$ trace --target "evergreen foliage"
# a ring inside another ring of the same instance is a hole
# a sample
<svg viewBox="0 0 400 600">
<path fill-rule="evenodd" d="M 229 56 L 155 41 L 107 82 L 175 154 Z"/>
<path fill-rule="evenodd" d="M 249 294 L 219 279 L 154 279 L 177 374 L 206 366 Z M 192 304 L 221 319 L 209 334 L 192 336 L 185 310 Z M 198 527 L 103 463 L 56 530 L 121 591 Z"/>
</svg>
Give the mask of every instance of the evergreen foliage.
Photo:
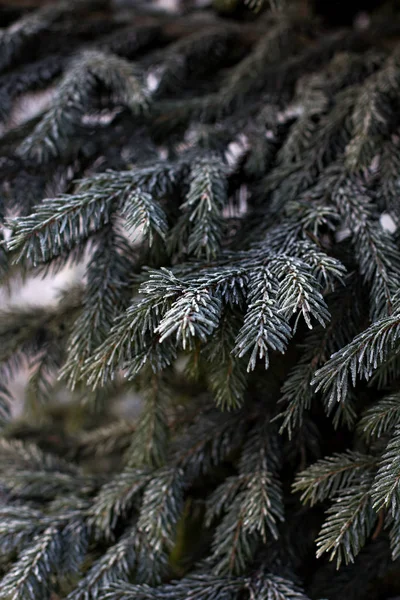
<svg viewBox="0 0 400 600">
<path fill-rule="evenodd" d="M 339 29 L 318 18 L 313 2 L 244 0 L 216 2 L 204 12 L 192 7 L 173 17 L 141 5 L 125 12 L 99 0 L 73 0 L 26 11 L 0 32 L 0 283 L 4 299 L 31 276 L 50 278 L 67 266 L 80 267 L 80 280 L 59 290 L 52 304 L 5 304 L 0 310 L 0 599 L 5 600 L 315 600 L 379 600 L 400 593 L 400 353 L 399 118 L 400 64 L 399 13 L 390 2 L 370 16 L 368 25 Z M 18 103 L 29 93 L 50 92 L 36 114 L 16 118 Z M 14 376 L 28 372 L 22 399 L 13 392 Z M 129 416 L 120 415 L 124 400 Z"/>
</svg>

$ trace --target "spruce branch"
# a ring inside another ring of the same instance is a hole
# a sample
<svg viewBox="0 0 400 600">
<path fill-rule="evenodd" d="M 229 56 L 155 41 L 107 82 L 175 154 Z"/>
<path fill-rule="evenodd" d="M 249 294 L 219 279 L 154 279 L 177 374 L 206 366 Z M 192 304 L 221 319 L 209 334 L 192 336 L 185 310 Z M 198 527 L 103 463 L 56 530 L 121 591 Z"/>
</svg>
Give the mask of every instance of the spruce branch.
<svg viewBox="0 0 400 600">
<path fill-rule="evenodd" d="M 229 510 L 224 517 L 221 523 L 217 528 L 213 538 L 212 553 L 210 559 L 213 565 L 213 572 L 217 575 L 239 575 L 243 574 L 247 565 L 251 562 L 254 557 L 257 546 L 257 539 L 246 531 L 244 524 L 245 515 L 242 506 L 242 498 L 239 494 L 232 503 Z"/>
<path fill-rule="evenodd" d="M 400 429 L 398 425 L 394 429 L 393 435 L 388 444 L 379 462 L 379 466 L 371 492 L 373 501 L 374 508 L 378 511 L 384 508 L 389 509 L 393 516 L 397 510 L 399 499 L 399 477 L 400 467 L 398 451 L 400 440 Z"/>
<path fill-rule="evenodd" d="M 29 136 L 23 141 L 18 150 L 20 157 L 44 162 L 61 155 L 68 150 L 70 139 L 82 126 L 82 118 L 86 112 L 93 108 L 94 98 L 100 84 L 107 90 L 114 105 L 121 105 L 127 108 L 135 115 L 141 115 L 149 109 L 149 101 L 148 94 L 140 80 L 134 73 L 134 67 L 124 59 L 107 53 L 94 50 L 88 50 L 73 61 L 58 87 L 51 106 Z"/>
<path fill-rule="evenodd" d="M 207 290 L 192 290 L 189 288 L 172 304 L 170 309 L 166 312 L 156 330 L 160 337 L 160 344 L 170 336 L 174 334 L 177 344 L 181 345 L 183 349 L 190 348 L 194 337 L 198 338 L 202 341 L 206 341 L 207 337 L 215 330 L 218 325 L 221 311 L 221 301 Z"/>
<path fill-rule="evenodd" d="M 61 557 L 61 552 L 60 533 L 58 528 L 50 525 L 43 533 L 34 540 L 33 544 L 21 553 L 18 561 L 2 580 L 1 584 L 0 597 L 6 599 L 11 598 L 15 600 L 35 599 L 41 596 L 44 600 L 50 598 L 50 575 L 56 571 Z"/>
<path fill-rule="evenodd" d="M 229 478 L 210 496 L 207 505 L 206 523 L 210 524 L 224 510 L 225 515 L 215 531 L 213 542 L 213 551 L 210 559 L 216 574 L 240 574 L 252 558 L 256 549 L 259 537 L 266 543 L 269 536 L 278 539 L 277 523 L 284 520 L 284 512 L 281 487 L 277 471 L 279 467 L 279 450 L 273 441 L 273 437 L 266 427 L 261 425 L 252 431 L 244 447 L 240 461 L 238 476 Z"/>
<path fill-rule="evenodd" d="M 9 251 L 15 254 L 15 262 L 28 261 L 34 266 L 48 262 L 70 251 L 80 241 L 86 241 L 92 235 L 103 228 L 110 222 L 114 197 L 104 190 L 102 194 L 88 193 L 83 192 L 73 196 L 63 196 L 53 199 L 48 199 L 37 206 L 36 211 L 27 217 L 21 217 L 12 223 L 13 234 L 8 247 Z"/>
<path fill-rule="evenodd" d="M 16 550 L 20 550 L 28 545 L 31 539 L 46 528 L 46 522 L 45 515 L 39 510 L 24 505 L 14 506 L 2 506 L 0 512 L 1 517 L 0 530 L 0 546 L 3 553 L 8 554 Z"/>
<path fill-rule="evenodd" d="M 227 200 L 227 169 L 219 157 L 210 155 L 199 160 L 192 164 L 188 178 L 189 189 L 185 201 L 180 208 L 184 213 L 175 226 L 175 231 L 171 232 L 172 239 L 171 243 L 199 259 L 203 256 L 208 260 L 216 257 L 220 250 L 222 234 L 222 212 Z"/>
<path fill-rule="evenodd" d="M 35 498 L 44 502 L 51 500 L 57 496 L 63 494 L 79 493 L 83 495 L 92 493 L 99 483 L 95 477 L 86 475 L 78 467 L 51 454 L 45 453 L 33 444 L 26 444 L 14 440 L 10 441 L 2 439 L 0 443 L 0 454 L 1 458 L 0 479 L 2 486 L 11 497 L 24 499 Z"/>
<path fill-rule="evenodd" d="M 231 508 L 233 502 L 243 486 L 243 482 L 241 478 L 235 475 L 234 476 L 228 477 L 226 479 L 210 496 L 207 503 L 206 524 L 210 527 L 214 520 L 220 518 L 223 514 L 225 512 Z"/>
<path fill-rule="evenodd" d="M 116 527 L 119 519 L 126 516 L 135 504 L 135 502 L 142 491 L 151 478 L 151 474 L 146 470 L 135 469 L 131 468 L 126 468 L 102 487 L 94 500 L 93 506 L 91 510 L 92 515 L 91 520 L 98 531 L 112 539 Z"/>
<path fill-rule="evenodd" d="M 235 339 L 241 324 L 241 317 L 240 313 L 233 310 L 226 309 L 223 313 L 218 327 L 214 332 L 211 339 L 207 343 L 201 352 L 207 363 L 207 375 L 210 388 L 213 394 L 216 405 L 224 410 L 234 410 L 240 408 L 243 404 L 247 384 L 246 363 L 242 360 L 234 356 L 231 350 L 235 345 Z M 227 293 L 231 296 L 231 289 L 228 288 Z"/>
<path fill-rule="evenodd" d="M 394 300 L 400 279 L 400 256 L 392 236 L 384 230 L 378 221 L 376 208 L 372 201 L 371 194 L 367 187 L 367 183 L 353 177 L 337 181 L 332 198 L 339 212 L 344 220 L 344 225 L 350 229 L 353 234 L 352 240 L 355 248 L 360 271 L 366 282 L 371 285 L 371 313 L 374 318 L 392 313 Z"/>
<path fill-rule="evenodd" d="M 257 358 L 264 359 L 265 369 L 269 366 L 268 349 L 284 353 L 291 334 L 291 329 L 279 303 L 278 296 L 279 290 L 277 282 L 265 267 L 261 267 L 258 271 L 250 272 L 250 284 L 248 292 L 248 308 L 243 325 L 237 337 L 234 352 L 239 358 L 251 350 L 251 356 L 248 364 L 247 371 L 254 370 Z"/>
<path fill-rule="evenodd" d="M 29 51 L 30 44 L 56 22 L 66 15 L 89 7 L 93 2 L 85 2 L 74 0 L 72 3 L 68 2 L 61 2 L 43 7 L 27 15 L 1 32 L 0 41 L 0 52 L 1 56 L 0 65 L 0 71 L 4 70 L 20 59 L 24 51 Z"/>
<path fill-rule="evenodd" d="M 350 380 L 355 385 L 357 376 L 368 380 L 372 376 L 373 370 L 383 363 L 388 354 L 395 344 L 400 333 L 398 309 L 393 315 L 376 321 L 340 351 L 335 353 L 316 373 L 312 382 L 316 387 L 316 391 L 321 389 L 326 397 L 329 405 L 346 398 Z"/>
<path fill-rule="evenodd" d="M 251 432 L 244 447 L 239 464 L 239 478 L 243 480 L 246 493 L 243 497 L 242 504 L 245 515 L 245 529 L 250 533 L 258 532 L 265 543 L 269 534 L 276 539 L 279 537 L 277 523 L 284 520 L 284 511 L 281 484 L 279 477 L 279 472 L 281 465 L 281 454 L 279 445 L 277 441 L 276 434 L 271 427 L 260 425 Z"/>
<path fill-rule="evenodd" d="M 342 454 L 336 454 L 325 458 L 318 461 L 297 475 L 293 488 L 294 492 L 302 492 L 301 499 L 303 503 L 308 502 L 311 506 L 317 503 L 336 496 L 352 484 L 354 486 L 367 471 L 374 468 L 377 463 L 376 458 L 371 455 L 348 451 Z"/>
<path fill-rule="evenodd" d="M 8 600 L 53 600 L 53 594 L 71 600 L 185 599 L 212 600 L 307 600 L 300 577 L 312 598 L 375 599 L 396 588 L 399 551 L 399 310 L 400 264 L 398 218 L 398 24 L 371 17 L 370 27 L 342 29 L 275 4 L 259 19 L 248 13 L 240 27 L 212 10 L 198 14 L 194 6 L 171 18 L 143 4 L 122 14 L 92 0 L 81 5 L 90 20 L 81 26 L 76 3 L 39 9 L 0 34 L 7 46 L 0 81 L 0 117 L 5 131 L 0 140 L 1 281 L 14 299 L 13 276 L 50 275 L 82 261 L 82 283 L 64 290 L 51 306 L 5 308 L 0 315 L 0 418 L 4 436 L 0 441 L 0 596 Z M 46 88 L 59 77 L 46 110 L 29 119 L 25 93 Z M 23 397 L 13 398 L 14 374 L 28 366 L 29 378 Z M 308 562 L 315 541 L 318 558 L 331 558 L 341 569 L 336 573 L 327 560 Z M 235 20 L 246 14 L 245 2 L 235 2 Z M 281 438 L 274 422 L 278 419 L 290 438 Z"/>
<path fill-rule="evenodd" d="M 98 481 L 95 478 L 86 476 L 81 473 L 74 475 L 54 471 L 49 477 L 49 472 L 44 470 L 34 470 L 26 469 L 15 472 L 7 471 L 1 475 L 1 480 L 6 491 L 11 497 L 28 500 L 32 497 L 44 502 L 54 499 L 56 496 L 64 494 L 74 494 L 91 495 L 98 485 Z"/>
<path fill-rule="evenodd" d="M 98 246 L 87 266 L 88 279 L 83 298 L 82 312 L 74 323 L 68 342 L 68 348 L 66 360 L 60 375 L 68 380 L 69 384 L 72 388 L 81 377 L 81 370 L 86 360 L 103 341 L 117 316 L 128 304 L 130 297 L 130 281 L 135 265 L 134 255 L 126 239 L 111 225 L 97 241 Z"/>
<path fill-rule="evenodd" d="M 398 218 L 399 214 L 397 204 L 395 200 L 397 197 L 397 177 L 399 156 L 398 151 L 399 139 L 397 130 L 390 137 L 382 142 L 379 158 L 379 186 L 377 190 L 377 194 L 380 204 Z"/>
<path fill-rule="evenodd" d="M 95 354 L 88 358 L 84 372 L 88 378 L 88 383 L 96 387 L 104 384 L 115 377 L 115 371 L 129 359 L 130 368 L 132 369 L 132 361 L 133 355 L 139 355 L 139 365 L 135 369 L 134 375 L 147 360 L 156 368 L 164 364 L 169 364 L 170 360 L 168 356 L 156 354 L 152 356 L 150 352 L 152 348 L 153 332 L 158 325 L 161 315 L 165 314 L 170 305 L 170 300 L 161 293 L 156 301 L 152 298 L 145 298 L 140 302 L 132 304 L 123 314 L 118 317 L 107 338 L 98 348 Z M 146 355 L 146 349 L 150 350 Z"/>
<path fill-rule="evenodd" d="M 124 226 L 131 236 L 143 236 L 148 239 L 150 247 L 153 243 L 153 239 L 156 234 L 163 239 L 166 237 L 167 229 L 168 228 L 165 213 L 154 198 L 148 193 L 138 188 L 128 196 L 122 209 L 122 215 L 125 219 Z"/>
<path fill-rule="evenodd" d="M 279 293 L 278 302 L 283 314 L 288 317 L 298 312 L 302 315 L 308 327 L 312 328 L 311 317 L 315 318 L 321 325 L 325 326 L 326 322 L 330 320 L 330 314 L 327 308 L 326 303 L 320 291 L 318 281 L 314 276 L 308 264 L 303 260 L 288 256 L 283 255 L 282 257 L 278 257 L 273 267 L 272 271 L 279 281 Z M 335 262 L 334 266 L 337 274 L 337 265 Z"/>
<path fill-rule="evenodd" d="M 38 597 L 49 598 L 52 590 L 52 577 L 57 574 L 63 577 L 77 574 L 86 553 L 88 540 L 88 533 L 85 521 L 85 512 L 87 504 L 69 497 L 70 505 L 59 515 L 36 515 L 40 518 L 37 526 L 38 532 L 31 539 L 31 543 L 21 550 L 17 560 L 3 579 L 0 593 L 3 598 L 25 599 L 30 598 L 34 599 Z M 52 508 L 56 508 L 58 504 L 54 504 Z"/>
<path fill-rule="evenodd" d="M 183 508 L 183 496 L 184 486 L 183 473 L 181 469 L 166 467 L 156 472 L 154 478 L 150 481 L 145 490 L 138 522 L 138 530 L 147 537 L 148 543 L 151 550 L 154 555 L 162 555 L 166 550 L 171 549 L 174 541 L 174 530 L 179 519 Z"/>
<path fill-rule="evenodd" d="M 228 600 L 235 600 L 243 587 L 243 582 L 238 578 L 219 577 L 208 574 L 199 574 L 190 576 L 174 582 L 153 588 L 147 585 L 134 585 L 122 582 L 118 582 L 109 586 L 101 597 L 101 600 L 130 600 L 136 598 L 143 600 L 165 600 L 171 597 L 184 600 L 187 597 L 188 593 L 193 594 L 196 600 L 215 600 L 219 599 Z"/>
<path fill-rule="evenodd" d="M 226 83 L 222 88 L 219 94 L 222 107 L 228 107 L 233 103 L 241 105 L 245 99 L 247 95 L 261 88 L 270 74 L 266 66 L 275 65 L 280 61 L 289 57 L 301 47 L 299 32 L 301 31 L 301 23 L 292 22 L 283 16 L 255 46 L 251 53 L 242 60 L 232 71 L 228 76 Z"/>
<path fill-rule="evenodd" d="M 378 401 L 365 411 L 359 422 L 358 427 L 359 432 L 368 440 L 379 438 L 387 434 L 392 432 L 399 422 L 400 418 L 400 399 L 397 393 L 386 396 Z"/>
<path fill-rule="evenodd" d="M 379 390 L 384 390 L 389 388 L 392 382 L 396 379 L 397 367 L 400 361 L 400 356 L 398 352 L 397 344 L 395 344 L 394 348 L 389 354 L 387 360 L 377 367 L 372 376 L 370 380 L 370 385 L 375 384 Z"/>
<path fill-rule="evenodd" d="M 390 563 L 390 548 L 387 540 L 381 536 L 379 538 L 368 544 L 361 550 L 354 562 L 342 567 L 338 571 L 334 564 L 330 563 L 320 570 L 317 576 L 315 577 L 311 587 L 311 592 L 312 596 L 320 596 L 324 594 L 325 585 L 324 581 L 330 580 L 330 594 L 333 600 L 340 600 L 344 595 L 351 600 L 355 600 L 367 594 L 373 584 L 374 581 L 379 580 L 387 570 Z"/>
<path fill-rule="evenodd" d="M 111 455 L 117 452 L 126 450 L 129 446 L 132 435 L 135 430 L 135 423 L 131 421 L 121 420 L 116 421 L 101 427 L 97 427 L 92 430 L 82 432 L 77 438 L 77 446 L 71 450 L 72 458 L 82 456 L 93 456 L 98 457 Z"/>
<path fill-rule="evenodd" d="M 62 329 L 65 321 L 76 312 L 76 306 L 67 307 L 61 306 L 49 309 L 38 307 L 24 307 L 6 310 L 0 313 L 0 333 L 2 337 L 2 347 L 0 353 L 1 369 L 5 380 L 15 371 L 19 368 L 25 357 L 32 358 L 52 341 L 59 341 L 62 334 Z"/>
<path fill-rule="evenodd" d="M 377 515 L 373 508 L 370 494 L 371 486 L 371 478 L 366 478 L 366 480 L 359 482 L 357 486 L 347 488 L 327 511 L 328 516 L 321 529 L 317 542 L 317 558 L 326 552 L 329 553 L 330 560 L 335 560 L 338 569 L 342 562 L 351 563 L 364 545 L 371 534 L 376 523 Z"/>
<path fill-rule="evenodd" d="M 279 600 L 308 600 L 308 598 L 298 584 L 285 577 L 270 573 L 263 573 L 252 579 L 248 585 L 251 597 L 264 597 Z"/>
<path fill-rule="evenodd" d="M 101 558 L 94 562 L 90 568 L 80 580 L 76 588 L 67 595 L 67 600 L 97 600 L 101 598 L 105 587 L 110 585 L 114 582 L 127 578 L 130 573 L 134 568 L 138 559 L 138 546 L 140 538 L 135 527 L 133 526 L 125 532 L 123 536 L 103 554 Z"/>
<path fill-rule="evenodd" d="M 131 171 L 111 172 L 109 171 L 78 181 L 75 193 L 43 201 L 30 216 L 18 218 L 10 222 L 13 232 L 8 248 L 10 252 L 15 253 L 15 262 L 30 261 L 34 265 L 51 260 L 70 251 L 80 241 L 84 242 L 91 236 L 111 223 L 113 213 L 121 207 L 124 212 L 128 228 L 135 222 L 144 228 L 150 238 L 156 233 L 164 234 L 164 216 L 156 201 L 151 202 L 150 197 L 146 195 L 147 208 L 143 213 L 143 196 L 136 196 L 138 189 L 157 198 L 169 192 L 182 166 L 155 163 L 150 167 L 145 166 Z"/>
<path fill-rule="evenodd" d="M 382 69 L 369 77 L 360 92 L 352 117 L 354 130 L 353 137 L 346 149 L 347 163 L 350 169 L 355 170 L 368 166 L 374 155 L 376 144 L 390 132 L 393 110 L 396 105 L 395 100 L 398 93 L 399 83 L 398 77 L 399 69 L 399 52 L 397 47 L 388 59 Z"/>
<path fill-rule="evenodd" d="M 30 91 L 45 89 L 62 71 L 66 62 L 66 58 L 58 54 L 54 54 L 40 59 L 26 66 L 22 66 L 12 72 L 0 76 L 0 97 L 2 101 L 2 105 L 0 109 L 0 120 L 5 123 L 10 119 L 14 102 L 24 94 Z"/>
<path fill-rule="evenodd" d="M 171 461 L 184 471 L 185 480 L 192 481 L 201 476 L 211 472 L 217 466 L 221 464 L 233 453 L 239 449 L 245 434 L 245 414 L 240 409 L 227 414 L 213 409 L 208 409 L 194 420 L 190 427 L 181 434 L 172 446 Z"/>
<path fill-rule="evenodd" d="M 37 445 L 16 440 L 8 440 L 2 437 L 0 440 L 0 454 L 1 458 L 0 465 L 0 472 L 13 472 L 27 469 L 47 471 L 49 473 L 58 472 L 73 476 L 78 474 L 76 466 L 52 454 L 41 451 Z"/>
<path fill-rule="evenodd" d="M 25 394 L 26 398 L 25 405 L 26 412 L 33 415 L 38 414 L 41 406 L 44 406 L 50 402 L 56 387 L 56 379 L 64 357 L 64 353 L 58 344 L 53 342 L 47 345 L 46 349 L 41 352 L 32 362 L 30 366 L 34 370 L 28 381 Z"/>
<path fill-rule="evenodd" d="M 344 89 L 361 83 L 370 75 L 381 67 L 385 59 L 385 53 L 371 50 L 361 55 L 355 52 L 339 52 L 334 55 L 327 66 L 325 66 L 319 71 L 301 77 L 297 83 L 295 96 L 292 102 L 292 111 L 298 114 L 297 120 L 289 130 L 288 136 L 278 154 L 279 159 L 284 165 L 301 161 L 309 152 L 313 152 L 313 145 L 318 137 L 320 129 L 320 121 L 330 110 L 329 119 L 333 124 L 335 120 L 334 115 L 342 104 L 346 106 L 340 93 Z"/>
<path fill-rule="evenodd" d="M 293 368 L 282 387 L 282 396 L 279 402 L 287 405 L 283 412 L 276 416 L 277 419 L 283 419 L 280 430 L 282 434 L 286 429 L 291 440 L 294 430 L 303 424 L 304 412 L 311 408 L 313 397 L 311 382 L 315 369 L 313 362 L 307 356 L 302 359 L 300 363 Z"/>
<path fill-rule="evenodd" d="M 327 356 L 340 349 L 356 335 L 359 329 L 359 323 L 362 312 L 360 307 L 354 299 L 358 289 L 359 282 L 352 276 L 345 278 L 345 289 L 339 287 L 327 297 L 327 304 L 332 307 L 332 317 L 327 327 L 318 326 L 308 333 L 301 346 L 302 352 L 301 358 L 289 373 L 281 389 L 282 396 L 279 402 L 287 406 L 276 418 L 282 421 L 280 432 L 287 430 L 290 440 L 296 427 L 302 425 L 305 411 L 310 409 L 315 396 L 311 383 L 316 368 L 321 366 L 326 360 Z M 350 404 L 348 396 L 345 404 L 339 405 L 346 409 Z M 331 410 L 328 405 L 327 410 L 329 415 Z"/>
<path fill-rule="evenodd" d="M 152 64 L 148 71 L 147 78 L 150 89 L 155 97 L 160 97 L 176 93 L 188 80 L 201 77 L 207 73 L 215 71 L 226 63 L 234 49 L 234 44 L 237 40 L 238 32 L 234 26 L 214 27 L 209 30 L 203 31 L 189 35 L 169 46 L 167 50 L 152 56 Z M 203 61 L 206 54 L 208 61 Z"/>
<path fill-rule="evenodd" d="M 145 381 L 145 387 L 143 391 L 143 396 L 144 404 L 139 418 L 137 424 L 136 430 L 132 437 L 130 446 L 127 452 L 127 458 L 129 466 L 141 467 L 145 466 L 157 468 L 162 466 L 166 459 L 169 437 L 168 409 L 171 402 L 171 392 L 166 381 L 161 377 L 157 376 L 153 373 L 148 374 L 144 371 L 143 378 Z"/>
</svg>

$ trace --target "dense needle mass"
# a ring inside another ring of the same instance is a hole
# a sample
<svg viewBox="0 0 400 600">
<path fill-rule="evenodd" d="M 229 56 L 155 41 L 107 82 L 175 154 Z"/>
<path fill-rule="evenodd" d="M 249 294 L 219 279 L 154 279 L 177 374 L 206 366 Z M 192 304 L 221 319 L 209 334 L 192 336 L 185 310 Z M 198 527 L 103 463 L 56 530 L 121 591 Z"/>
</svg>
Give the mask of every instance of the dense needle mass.
<svg viewBox="0 0 400 600">
<path fill-rule="evenodd" d="M 400 45 L 398 15 L 390 2 L 360 27 L 337 28 L 353 18 L 317 18 L 318 3 L 271 1 L 216 2 L 213 10 L 188 9 L 177 16 L 138 8 L 121 12 L 97 0 L 52 3 L 36 10 L 18 10 L 0 33 L 0 236 L 0 280 L 5 294 L 27 276 L 52 276 L 68 265 L 80 265 L 82 280 L 60 290 L 53 304 L 3 307 L 0 317 L 0 599 L 5 600 L 358 600 L 381 600 L 400 592 L 400 239 L 399 235 Z M 14 375 L 30 366 L 20 415 L 11 389 Z M 35 115 L 20 113 L 26 94 L 46 92 Z"/>
</svg>

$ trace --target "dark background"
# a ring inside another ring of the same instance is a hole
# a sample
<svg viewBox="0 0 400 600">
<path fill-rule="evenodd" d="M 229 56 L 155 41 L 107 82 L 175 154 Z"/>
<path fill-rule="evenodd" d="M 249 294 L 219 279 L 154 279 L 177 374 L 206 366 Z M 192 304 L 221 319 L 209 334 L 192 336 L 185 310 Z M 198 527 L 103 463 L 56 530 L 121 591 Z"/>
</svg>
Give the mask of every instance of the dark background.
<svg viewBox="0 0 400 600">
<path fill-rule="evenodd" d="M 391 3 L 380 0 L 305 0 L 312 6 L 313 10 L 331 25 L 346 25 L 351 24 L 355 16 L 361 12 L 369 12 L 382 6 L 391 4 L 398 8 L 400 4 L 399 0 L 392 1 Z M 6 14 L 10 15 L 17 14 L 24 10 L 40 6 L 48 3 L 52 0 L 0 0 L 0 8 L 2 20 L 6 19 Z M 132 4 L 132 6 L 136 5 L 138 0 L 125 0 L 124 5 Z M 148 0 L 149 5 L 152 0 Z M 3 21 L 0 25 L 4 26 Z M 183 5 L 185 0 L 182 0 Z"/>
</svg>

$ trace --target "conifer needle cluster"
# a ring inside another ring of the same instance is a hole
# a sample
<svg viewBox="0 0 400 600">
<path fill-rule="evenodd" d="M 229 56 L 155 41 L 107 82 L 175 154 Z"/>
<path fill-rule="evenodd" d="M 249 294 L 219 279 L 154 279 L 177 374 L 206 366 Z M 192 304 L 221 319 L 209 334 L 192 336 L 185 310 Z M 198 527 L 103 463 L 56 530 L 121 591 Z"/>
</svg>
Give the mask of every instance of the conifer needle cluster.
<svg viewBox="0 0 400 600">
<path fill-rule="evenodd" d="M 400 201 L 400 16 L 389 6 L 371 16 L 367 27 L 332 28 L 298 2 L 243 1 L 239 20 L 213 10 L 188 10 L 177 16 L 141 8 L 121 11 L 100 0 L 68 0 L 25 11 L 0 31 L 0 279 L 5 295 L 31 276 L 49 278 L 68 266 L 80 265 L 81 279 L 61 290 L 52 304 L 7 305 L 0 310 L 0 600 L 381 600 L 400 592 Z M 34 114 L 21 116 L 16 109 L 26 95 L 46 91 L 45 101 Z M 29 378 L 22 398 L 13 397 L 12 380 L 24 368 Z M 131 411 L 121 417 L 123 399 Z"/>
</svg>

